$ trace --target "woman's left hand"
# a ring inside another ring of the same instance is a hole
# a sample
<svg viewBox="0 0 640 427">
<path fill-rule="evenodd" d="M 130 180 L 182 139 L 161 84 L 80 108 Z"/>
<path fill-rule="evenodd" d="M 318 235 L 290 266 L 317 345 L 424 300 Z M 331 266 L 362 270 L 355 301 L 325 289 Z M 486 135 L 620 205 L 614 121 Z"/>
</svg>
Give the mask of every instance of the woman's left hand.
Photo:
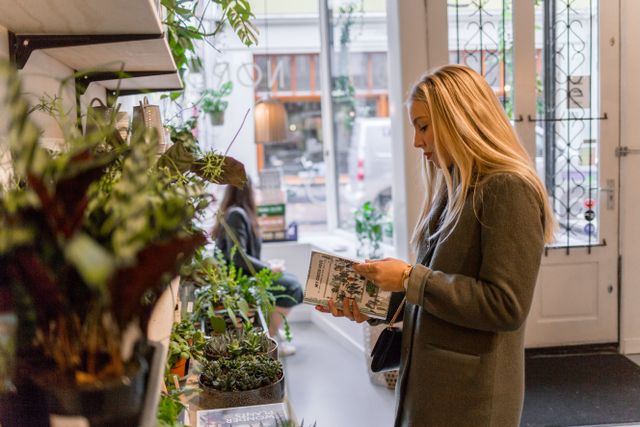
<svg viewBox="0 0 640 427">
<path fill-rule="evenodd" d="M 382 260 L 367 260 L 366 262 L 353 265 L 354 270 L 366 278 L 370 280 L 381 289 L 385 291 L 400 292 L 404 291 L 402 280 L 403 273 L 410 265 L 402 260 L 391 258 L 386 258 Z"/>
</svg>

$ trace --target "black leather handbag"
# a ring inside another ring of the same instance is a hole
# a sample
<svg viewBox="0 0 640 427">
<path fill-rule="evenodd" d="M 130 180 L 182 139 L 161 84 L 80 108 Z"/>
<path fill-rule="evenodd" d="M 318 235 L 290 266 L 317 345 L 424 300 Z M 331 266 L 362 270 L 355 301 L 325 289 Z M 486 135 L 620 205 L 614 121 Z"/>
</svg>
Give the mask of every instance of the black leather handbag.
<svg viewBox="0 0 640 427">
<path fill-rule="evenodd" d="M 400 312 L 404 307 L 405 297 L 388 325 L 381 333 L 372 350 L 371 355 L 372 359 L 371 364 L 371 370 L 374 372 L 384 372 L 399 369 L 401 354 L 402 329 L 393 326 Z"/>
</svg>

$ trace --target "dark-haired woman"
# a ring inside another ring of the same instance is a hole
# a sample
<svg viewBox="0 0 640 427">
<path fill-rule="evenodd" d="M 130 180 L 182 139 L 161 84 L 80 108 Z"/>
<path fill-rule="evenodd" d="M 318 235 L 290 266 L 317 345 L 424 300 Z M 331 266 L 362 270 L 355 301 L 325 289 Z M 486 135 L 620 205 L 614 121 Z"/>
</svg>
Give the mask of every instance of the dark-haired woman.
<svg viewBox="0 0 640 427">
<path fill-rule="evenodd" d="M 278 298 L 276 302 L 276 309 L 270 319 L 269 331 L 271 336 L 280 337 L 279 328 L 284 317 L 288 314 L 292 307 L 302 302 L 303 296 L 302 287 L 294 275 L 284 271 L 283 266 L 272 266 L 260 260 L 262 240 L 260 234 L 256 211 L 255 196 L 250 179 L 242 189 L 232 186 L 227 186 L 219 210 L 223 213 L 226 224 L 232 230 L 239 245 L 246 255 L 248 260 L 252 264 L 253 270 L 257 272 L 265 268 L 281 273 L 281 277 L 276 284 L 285 288 L 275 295 L 287 295 L 291 298 Z M 251 274 L 251 270 L 246 264 L 245 260 L 237 250 L 231 260 L 231 254 L 234 242 L 220 222 L 216 222 L 212 232 L 212 238 L 215 239 L 216 245 L 224 254 L 226 259 L 238 267 L 243 269 L 246 274 Z M 285 356 L 295 353 L 295 346 L 281 341 L 279 348 L 279 354 Z"/>
</svg>

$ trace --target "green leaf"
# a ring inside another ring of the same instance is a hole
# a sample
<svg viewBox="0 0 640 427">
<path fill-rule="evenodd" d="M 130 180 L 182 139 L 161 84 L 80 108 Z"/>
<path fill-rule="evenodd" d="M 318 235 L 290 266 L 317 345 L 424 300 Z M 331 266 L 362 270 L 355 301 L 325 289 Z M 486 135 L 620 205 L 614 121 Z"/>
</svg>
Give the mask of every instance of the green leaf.
<svg viewBox="0 0 640 427">
<path fill-rule="evenodd" d="M 65 248 L 65 257 L 75 267 L 82 278 L 90 285 L 101 290 L 113 274 L 116 268 L 115 261 L 112 255 L 103 248 L 100 244 L 84 233 L 77 233 L 67 244 Z"/>
<path fill-rule="evenodd" d="M 221 317 L 214 316 L 209 318 L 209 320 L 212 330 L 218 333 L 222 333 L 225 332 L 226 328 L 226 324 L 225 319 Z"/>
</svg>

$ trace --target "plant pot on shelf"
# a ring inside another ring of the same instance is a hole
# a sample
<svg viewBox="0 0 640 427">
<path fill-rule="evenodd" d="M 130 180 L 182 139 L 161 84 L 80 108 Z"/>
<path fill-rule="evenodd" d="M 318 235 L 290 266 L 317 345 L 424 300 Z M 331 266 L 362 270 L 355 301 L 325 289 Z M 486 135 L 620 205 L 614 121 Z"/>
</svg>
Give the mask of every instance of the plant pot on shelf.
<svg viewBox="0 0 640 427">
<path fill-rule="evenodd" d="M 189 363 L 190 359 L 182 358 L 181 357 L 170 369 L 170 373 L 179 377 L 177 378 L 184 378 L 187 374 L 189 370 Z"/>
<path fill-rule="evenodd" d="M 127 425 L 138 425 L 142 411 L 145 396 L 148 367 L 147 361 L 140 357 L 131 361 L 125 368 L 125 374 L 121 377 L 105 380 L 89 385 L 78 384 L 71 378 L 49 371 L 38 370 L 33 373 L 31 380 L 36 388 L 43 396 L 47 412 L 51 415 L 72 416 L 81 416 L 87 419 L 92 427 L 113 427 Z"/>
<path fill-rule="evenodd" d="M 231 407 L 259 405 L 282 402 L 284 398 L 284 394 L 285 384 L 283 375 L 278 381 L 272 384 L 251 390 L 243 391 L 233 391 L 227 392 L 218 390 L 200 383 L 199 384 L 202 389 L 199 399 L 200 408 L 207 409 L 226 408 Z"/>
<path fill-rule="evenodd" d="M 213 126 L 220 126 L 224 124 L 224 116 L 225 112 L 224 111 L 220 111 L 218 112 L 213 112 L 209 113 L 209 117 L 210 121 Z"/>
<path fill-rule="evenodd" d="M 256 356 L 242 356 L 232 359 L 221 359 L 217 361 L 206 363 L 199 378 L 199 383 L 202 389 L 199 405 L 202 408 L 219 408 L 258 405 L 281 402 L 284 398 L 284 373 L 281 362 L 262 355 Z"/>
</svg>

